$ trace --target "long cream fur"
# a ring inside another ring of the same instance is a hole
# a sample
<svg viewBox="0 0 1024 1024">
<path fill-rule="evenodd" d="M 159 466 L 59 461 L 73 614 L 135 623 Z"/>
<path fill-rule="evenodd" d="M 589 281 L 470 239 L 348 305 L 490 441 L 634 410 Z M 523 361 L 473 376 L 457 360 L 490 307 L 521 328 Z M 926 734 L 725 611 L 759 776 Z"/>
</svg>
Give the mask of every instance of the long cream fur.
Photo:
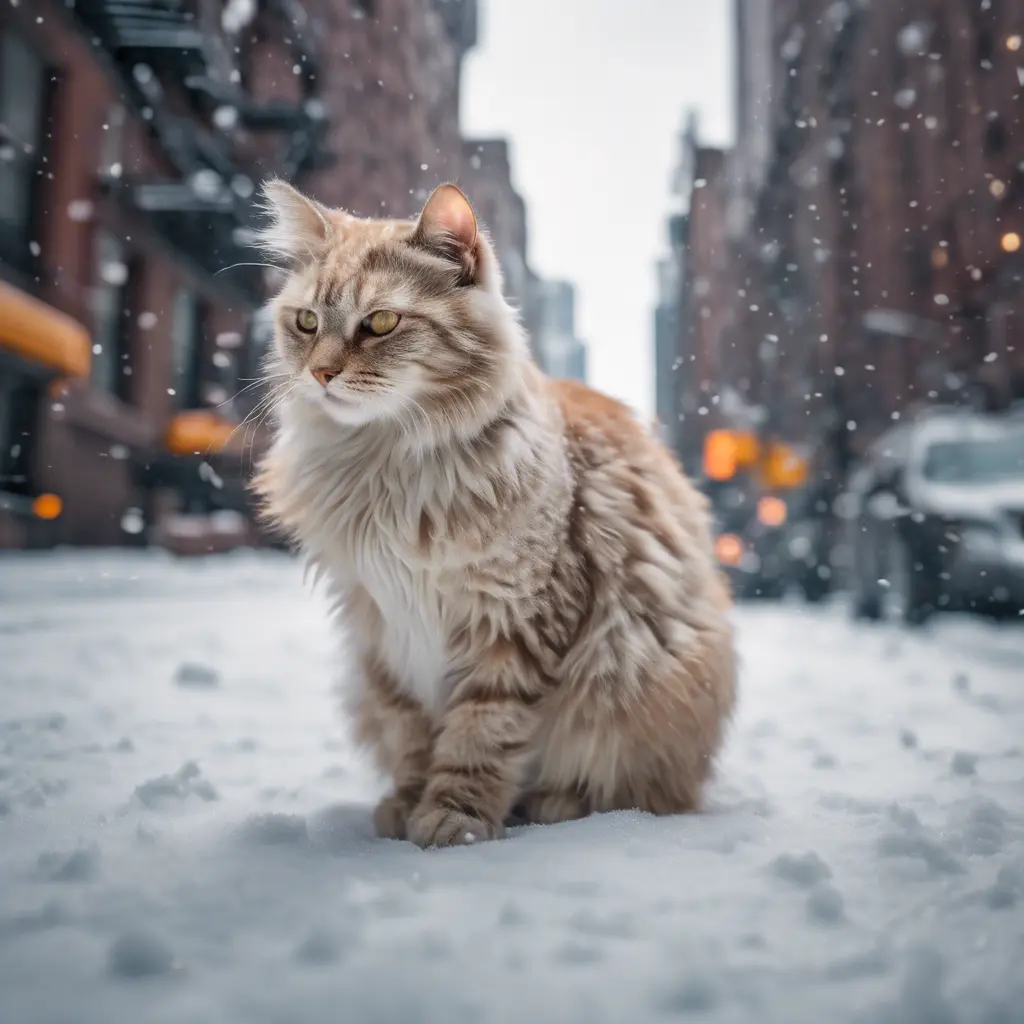
<svg viewBox="0 0 1024 1024">
<path fill-rule="evenodd" d="M 276 370 L 288 373 L 276 409 L 276 436 L 256 483 L 271 519 L 292 535 L 328 582 L 356 662 L 344 694 L 357 733 L 395 784 L 374 815 L 378 833 L 428 846 L 499 837 L 510 814 L 546 823 L 621 807 L 669 814 L 697 808 L 736 695 L 728 595 L 713 558 L 706 505 L 665 449 L 619 404 L 579 384 L 550 381 L 533 365 L 518 319 L 502 297 L 498 262 L 465 197 L 452 185 L 436 189 L 416 222 L 362 220 L 319 206 L 279 182 L 267 189 L 271 220 L 265 242 L 292 270 L 277 299 Z M 372 315 L 380 311 L 398 315 L 398 325 L 383 337 L 374 334 Z"/>
</svg>

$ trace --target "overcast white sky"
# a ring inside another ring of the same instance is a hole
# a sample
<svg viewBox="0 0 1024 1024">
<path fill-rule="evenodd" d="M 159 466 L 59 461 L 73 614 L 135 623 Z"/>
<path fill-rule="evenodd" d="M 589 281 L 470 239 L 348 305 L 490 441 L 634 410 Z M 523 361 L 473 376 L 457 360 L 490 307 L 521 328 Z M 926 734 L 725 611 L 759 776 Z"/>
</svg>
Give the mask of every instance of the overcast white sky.
<svg viewBox="0 0 1024 1024">
<path fill-rule="evenodd" d="M 570 279 L 577 285 L 577 330 L 590 349 L 590 383 L 647 413 L 653 409 L 652 312 L 655 296 L 655 261 L 664 249 L 664 218 L 671 205 L 670 185 L 685 109 L 697 108 L 706 140 L 719 145 L 730 137 L 732 120 L 731 0 L 481 0 L 481 40 L 466 64 L 462 104 L 463 131 L 469 135 L 504 135 L 511 139 L 514 181 L 528 203 L 531 265 L 542 275 Z"/>
</svg>

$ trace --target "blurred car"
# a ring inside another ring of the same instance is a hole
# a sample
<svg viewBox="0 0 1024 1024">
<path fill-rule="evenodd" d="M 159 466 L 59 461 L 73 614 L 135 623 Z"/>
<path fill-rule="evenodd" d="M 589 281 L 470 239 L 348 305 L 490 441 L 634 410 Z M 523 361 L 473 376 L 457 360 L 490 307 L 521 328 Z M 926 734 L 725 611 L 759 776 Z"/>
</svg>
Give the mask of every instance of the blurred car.
<svg viewBox="0 0 1024 1024">
<path fill-rule="evenodd" d="M 852 475 L 844 501 L 850 523 L 852 611 L 855 617 L 867 619 L 892 618 L 920 625 L 937 611 L 961 608 L 1016 618 L 1024 607 L 1024 419 L 1018 416 L 992 416 L 954 410 L 937 411 L 889 431 L 877 440 Z"/>
</svg>

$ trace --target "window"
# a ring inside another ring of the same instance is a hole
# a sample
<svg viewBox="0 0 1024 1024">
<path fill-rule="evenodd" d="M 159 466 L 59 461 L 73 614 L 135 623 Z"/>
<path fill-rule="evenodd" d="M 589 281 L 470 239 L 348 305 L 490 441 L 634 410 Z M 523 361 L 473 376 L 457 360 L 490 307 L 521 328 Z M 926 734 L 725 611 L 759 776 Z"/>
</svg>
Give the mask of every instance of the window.
<svg viewBox="0 0 1024 1024">
<path fill-rule="evenodd" d="M 0 364 L 0 491 L 18 494 L 31 494 L 30 471 L 33 439 L 36 434 L 36 423 L 41 392 L 39 383 L 32 378 L 13 373 L 6 373 Z"/>
<path fill-rule="evenodd" d="M 92 370 L 92 386 L 126 400 L 130 393 L 131 366 L 129 361 L 127 296 L 130 273 L 122 243 L 110 235 L 101 231 L 96 240 L 96 268 L 97 278 L 93 293 L 94 339 Z"/>
<path fill-rule="evenodd" d="M 35 254 L 32 250 L 36 186 L 41 162 L 42 124 L 44 113 L 46 85 L 45 67 L 40 57 L 17 35 L 3 30 L 0 34 L 0 259 L 26 274 L 34 274 Z"/>
<path fill-rule="evenodd" d="M 1024 432 L 1018 429 L 983 439 L 946 441 L 934 443 L 927 448 L 922 473 L 926 480 L 950 484 L 981 484 L 1013 479 L 1024 479 Z"/>
<path fill-rule="evenodd" d="M 1002 120 L 997 115 L 990 117 L 986 125 L 984 137 L 984 150 L 986 155 L 994 157 L 1002 156 L 1008 148 L 1008 136 L 1006 128 Z"/>
<path fill-rule="evenodd" d="M 202 308 L 194 293 L 183 287 L 176 295 L 174 306 L 172 328 L 173 360 L 173 385 L 179 407 L 184 409 L 197 408 L 202 405 L 202 379 L 203 355 Z"/>
</svg>

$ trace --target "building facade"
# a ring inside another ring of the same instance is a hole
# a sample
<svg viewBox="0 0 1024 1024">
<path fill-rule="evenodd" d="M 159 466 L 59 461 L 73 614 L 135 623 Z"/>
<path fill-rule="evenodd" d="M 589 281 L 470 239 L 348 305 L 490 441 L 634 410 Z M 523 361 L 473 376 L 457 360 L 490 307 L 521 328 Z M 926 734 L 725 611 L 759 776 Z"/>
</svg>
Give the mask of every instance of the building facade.
<svg viewBox="0 0 1024 1024">
<path fill-rule="evenodd" d="M 348 0 L 337 2 L 322 1 L 320 38 L 324 52 L 331 55 L 320 70 L 319 79 L 325 103 L 327 146 L 340 157 L 337 164 L 303 175 L 299 184 L 324 203 L 366 217 L 408 217 L 417 213 L 433 187 L 442 181 L 458 181 L 463 173 L 464 151 L 459 129 L 459 93 L 461 61 L 477 39 L 476 0 Z M 295 89 L 290 67 L 284 67 L 261 86 L 268 96 L 287 98 Z"/>
<path fill-rule="evenodd" d="M 668 254 L 657 263 L 657 302 L 653 319 L 655 374 L 655 414 L 661 438 L 673 450 L 678 451 L 681 443 L 681 430 L 683 423 L 681 401 L 683 382 L 682 367 L 683 361 L 681 327 L 683 312 L 682 288 L 686 273 L 686 250 L 688 219 L 685 213 L 675 213 L 668 220 L 666 226 Z"/>
<path fill-rule="evenodd" d="M 661 407 L 657 414 L 667 439 L 686 468 L 699 467 L 705 435 L 721 420 L 719 403 L 727 356 L 736 291 L 727 228 L 728 184 L 726 152 L 701 144 L 696 118 L 690 115 L 681 138 L 674 188 L 686 207 L 684 214 L 675 214 L 668 220 L 670 273 L 663 272 L 662 288 L 672 288 L 674 312 L 660 311 L 656 315 L 676 332 L 675 344 L 656 339 L 656 389 Z"/>
<path fill-rule="evenodd" d="M 251 249 L 259 181 L 272 173 L 295 181 L 325 201 L 364 214 L 407 215 L 415 210 L 431 184 L 461 173 L 463 151 L 458 132 L 459 64 L 476 37 L 475 0 L 203 0 L 131 6 L 117 0 L 35 0 L 0 6 L 0 545 L 145 543 L 156 539 L 178 550 L 211 550 L 254 539 L 244 481 L 261 442 L 259 425 L 268 393 L 255 385 L 269 328 L 259 313 L 274 279 Z"/>
<path fill-rule="evenodd" d="M 883 428 L 920 403 L 949 401 L 999 407 L 1024 398 L 1024 134 L 1021 121 L 1024 108 L 1024 7 L 1010 0 L 898 0 L 871 4 L 825 0 L 736 0 L 737 145 L 729 154 L 712 155 L 690 144 L 691 175 L 689 228 L 680 322 L 684 361 L 694 364 L 680 388 L 686 422 L 707 391 L 718 408 L 704 403 L 708 425 L 736 426 L 740 413 L 757 421 L 759 434 L 797 448 L 835 492 L 853 461 Z"/>
</svg>

